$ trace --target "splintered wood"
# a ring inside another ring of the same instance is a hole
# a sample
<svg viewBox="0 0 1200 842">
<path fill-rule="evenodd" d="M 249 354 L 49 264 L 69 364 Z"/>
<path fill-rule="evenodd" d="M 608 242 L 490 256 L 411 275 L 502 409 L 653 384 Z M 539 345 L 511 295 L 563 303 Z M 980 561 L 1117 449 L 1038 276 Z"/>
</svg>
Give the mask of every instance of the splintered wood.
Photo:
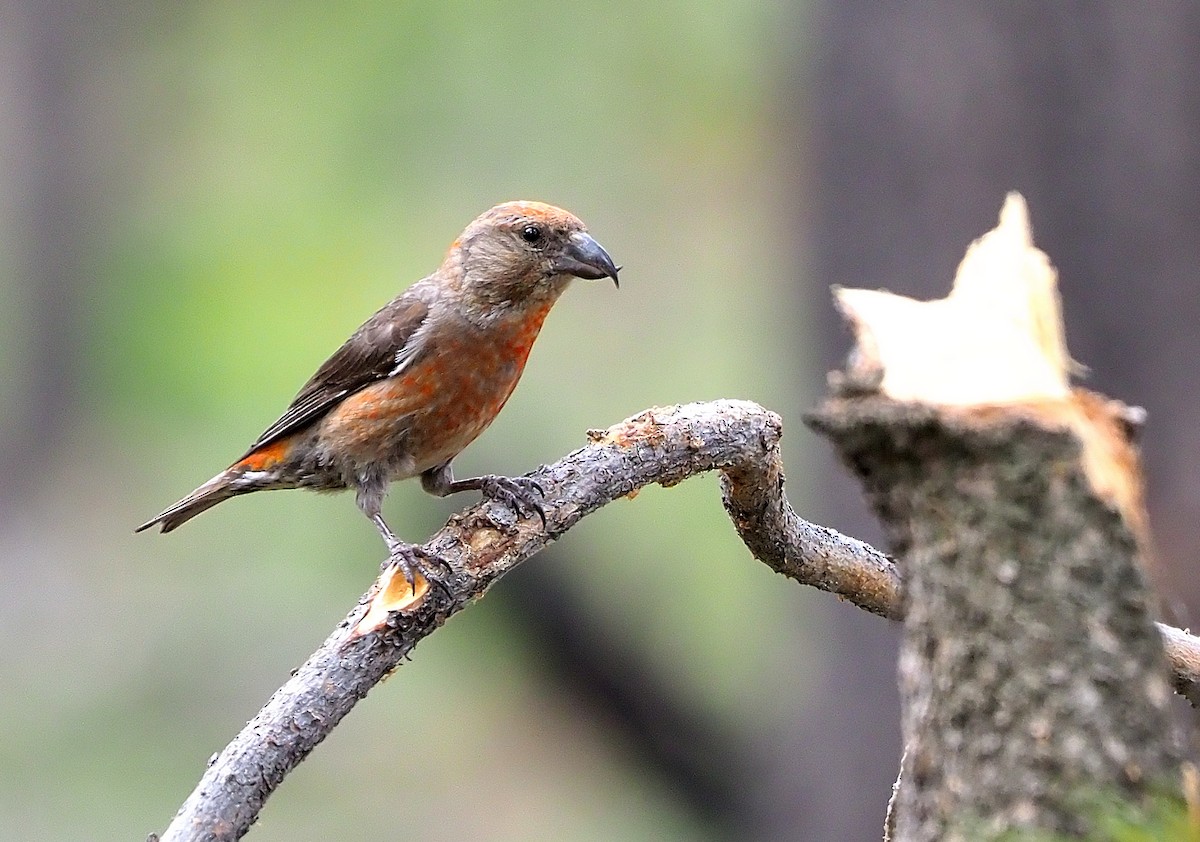
<svg viewBox="0 0 1200 842">
<path fill-rule="evenodd" d="M 1080 439 L 1085 473 L 1098 496 L 1119 510 L 1140 541 L 1145 538 L 1146 521 L 1138 456 L 1130 436 L 1143 420 L 1143 411 L 1069 385 L 1069 376 L 1082 370 L 1069 356 L 1066 346 L 1056 272 L 1046 254 L 1034 245 L 1027 206 L 1020 193 L 1008 194 L 997 227 L 971 244 L 959 266 L 950 292 L 944 300 L 920 301 L 881 290 L 834 288 L 835 300 L 855 333 L 856 347 L 847 368 L 848 383 L 877 383 L 877 392 L 899 402 L 920 403 L 946 409 L 949 416 L 985 422 L 998 416 L 1020 415 L 1049 427 L 1069 429 Z"/>
<path fill-rule="evenodd" d="M 884 292 L 837 290 L 837 300 L 858 339 L 848 371 L 832 382 L 837 395 L 809 417 L 813 426 L 831 438 L 887 528 L 904 584 L 904 631 L 898 670 L 906 750 L 892 812 L 895 840 L 997 839 L 1030 831 L 1092 839 L 1096 820 L 1079 806 L 1081 791 L 1133 801 L 1179 786 L 1179 755 L 1171 733 L 1170 694 L 1163 677 L 1163 644 L 1153 625 L 1153 603 L 1138 565 L 1148 555 L 1138 453 L 1130 441 L 1141 412 L 1072 385 L 1055 272 L 1047 256 L 1034 246 L 1025 202 L 1011 193 L 996 228 L 969 246 L 947 298 L 925 303 Z"/>
<path fill-rule="evenodd" d="M 1056 274 L 1047 256 L 1033 245 L 1026 204 L 1019 194 L 1010 193 L 1001 211 L 999 225 L 972 244 L 959 266 L 951 292 L 945 299 L 923 302 L 885 291 L 835 288 L 836 301 L 855 331 L 858 348 L 851 362 L 859 375 L 881 370 L 880 392 L 895 400 L 950 406 L 969 406 L 1066 399 L 1069 395 L 1068 370 L 1071 365 L 1064 339 Z"/>
<path fill-rule="evenodd" d="M 350 632 L 349 640 L 379 630 L 385 626 L 389 615 L 408 609 L 419 601 L 429 589 L 429 582 L 421 574 L 416 575 L 417 588 L 415 592 L 404 576 L 398 565 L 389 563 L 383 570 L 369 593 L 366 612 Z"/>
</svg>

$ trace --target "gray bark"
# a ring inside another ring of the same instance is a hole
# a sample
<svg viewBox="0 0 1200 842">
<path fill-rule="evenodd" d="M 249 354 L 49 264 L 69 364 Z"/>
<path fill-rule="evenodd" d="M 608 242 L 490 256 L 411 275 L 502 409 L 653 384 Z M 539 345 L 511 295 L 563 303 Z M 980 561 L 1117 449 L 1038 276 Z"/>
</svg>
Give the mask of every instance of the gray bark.
<svg viewBox="0 0 1200 842">
<path fill-rule="evenodd" d="M 830 438 L 863 483 L 870 502 L 887 527 L 905 582 L 905 630 L 899 662 L 906 752 L 893 813 L 894 840 L 984 839 L 1025 828 L 1086 835 L 1091 825 L 1079 797 L 1140 796 L 1178 786 L 1179 763 L 1172 731 L 1162 645 L 1149 613 L 1150 600 L 1138 565 L 1136 540 L 1117 512 L 1099 500 L 1081 471 L 1079 444 L 1070 433 L 1048 430 L 1016 415 L 996 414 L 986 423 L 874 397 L 831 401 L 811 421 Z"/>
<path fill-rule="evenodd" d="M 606 431 L 595 431 L 589 445 L 530 475 L 545 489 L 546 530 L 534 518 L 517 522 L 510 511 L 486 502 L 455 518 L 424 546 L 452 568 L 447 594 L 433 588 L 407 610 L 391 614 L 385 626 L 359 637 L 352 634 L 374 593 L 368 592 L 353 611 L 212 763 L 163 835 L 161 840 L 233 840 L 245 835 L 275 788 L 370 690 L 406 658 L 418 642 L 483 594 L 497 579 L 559 537 L 587 514 L 650 483 L 672 486 L 697 473 L 714 470 L 725 471 L 724 493 L 738 528 L 792 529 L 786 538 L 755 540 L 769 565 L 793 579 L 840 594 L 877 613 L 890 614 L 898 603 L 899 580 L 889 559 L 863 543 L 798 519 L 783 495 L 783 477 L 778 444 L 783 429 L 779 417 L 757 405 L 737 400 L 648 410 Z"/>
<path fill-rule="evenodd" d="M 424 546 L 444 559 L 452 570 L 446 594 L 434 588 L 406 610 L 389 614 L 386 623 L 364 635 L 353 634 L 374 594 L 373 589 L 211 764 L 161 839 L 166 840 L 233 840 L 245 835 L 275 788 L 381 679 L 392 672 L 423 638 L 484 593 L 499 578 L 566 532 L 587 514 L 652 482 L 669 487 L 703 471 L 720 470 L 725 505 L 739 533 L 762 562 L 798 582 L 831 592 L 875 614 L 898 619 L 903 613 L 902 581 L 892 560 L 864 543 L 800 519 L 786 500 L 779 443 L 782 432 L 780 417 L 755 404 L 736 400 L 651 409 L 602 432 L 595 432 L 589 445 L 531 474 L 545 489 L 546 530 L 534 519 L 517 522 L 512 513 L 487 501 L 456 517 Z M 1177 686 L 1192 693 L 1199 691 L 1200 640 L 1175 629 L 1169 630 Z"/>
</svg>

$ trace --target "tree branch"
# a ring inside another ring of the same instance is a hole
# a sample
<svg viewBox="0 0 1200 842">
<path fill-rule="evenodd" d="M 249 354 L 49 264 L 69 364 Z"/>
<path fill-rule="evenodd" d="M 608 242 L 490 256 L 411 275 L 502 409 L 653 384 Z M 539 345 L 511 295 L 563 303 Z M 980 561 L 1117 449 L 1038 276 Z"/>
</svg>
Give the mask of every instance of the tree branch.
<svg viewBox="0 0 1200 842">
<path fill-rule="evenodd" d="M 896 620 L 902 616 L 902 581 L 891 559 L 868 545 L 797 517 L 783 493 L 784 479 L 779 449 L 782 426 L 779 416 L 749 402 L 726 400 L 647 410 L 605 431 L 590 431 L 590 444 L 531 474 L 545 490 L 546 530 L 535 520 L 519 520 L 505 508 L 486 501 L 455 517 L 424 546 L 448 563 L 447 592 L 419 587 L 415 597 L 395 572 L 387 570 L 320 647 L 277 692 L 213 762 L 163 835 L 161 840 L 233 840 L 245 835 L 272 791 L 376 683 L 395 669 L 421 639 L 484 593 L 494 581 L 556 539 L 593 510 L 655 482 L 668 488 L 695 474 L 719 469 L 724 502 L 738 532 L 756 557 L 793 580 L 834 593 L 875 614 Z M 1200 705 L 1200 639 L 1161 624 L 1177 691 Z"/>
<path fill-rule="evenodd" d="M 1171 681 L 1176 692 L 1186 698 L 1194 708 L 1200 709 L 1200 638 L 1183 630 L 1157 621 L 1155 624 L 1162 638 L 1166 658 L 1171 669 Z"/>
</svg>

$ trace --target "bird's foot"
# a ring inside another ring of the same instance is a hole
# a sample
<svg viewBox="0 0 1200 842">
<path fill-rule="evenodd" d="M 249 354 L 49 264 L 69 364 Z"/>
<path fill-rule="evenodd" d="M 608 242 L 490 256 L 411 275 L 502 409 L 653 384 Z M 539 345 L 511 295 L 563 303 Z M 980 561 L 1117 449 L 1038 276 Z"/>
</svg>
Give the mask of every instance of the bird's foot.
<svg viewBox="0 0 1200 842">
<path fill-rule="evenodd" d="M 544 490 L 538 482 L 526 476 L 510 477 L 494 475 L 485 475 L 478 478 L 478 487 L 483 497 L 506 506 L 521 517 L 531 517 L 535 515 L 540 519 L 544 530 L 546 526 L 546 515 L 541 501 L 545 496 Z"/>
<path fill-rule="evenodd" d="M 427 551 L 418 545 L 397 542 L 389 546 L 389 557 L 383 566 L 394 565 L 398 567 L 415 594 L 416 590 L 416 577 L 418 573 L 433 587 L 437 587 L 448 599 L 452 596 L 443 578 L 451 575 L 453 571 L 451 567 L 443 558 Z"/>
</svg>

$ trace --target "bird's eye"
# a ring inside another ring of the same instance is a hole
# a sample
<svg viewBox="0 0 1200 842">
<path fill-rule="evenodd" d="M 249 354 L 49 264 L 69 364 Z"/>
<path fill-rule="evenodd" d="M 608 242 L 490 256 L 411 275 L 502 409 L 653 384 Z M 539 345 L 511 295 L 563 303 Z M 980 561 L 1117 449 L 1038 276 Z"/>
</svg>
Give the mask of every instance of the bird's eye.
<svg viewBox="0 0 1200 842">
<path fill-rule="evenodd" d="M 528 243 L 532 244 L 536 244 L 542 241 L 544 235 L 541 227 L 534 225 L 526 225 L 521 232 L 522 239 Z"/>
</svg>

